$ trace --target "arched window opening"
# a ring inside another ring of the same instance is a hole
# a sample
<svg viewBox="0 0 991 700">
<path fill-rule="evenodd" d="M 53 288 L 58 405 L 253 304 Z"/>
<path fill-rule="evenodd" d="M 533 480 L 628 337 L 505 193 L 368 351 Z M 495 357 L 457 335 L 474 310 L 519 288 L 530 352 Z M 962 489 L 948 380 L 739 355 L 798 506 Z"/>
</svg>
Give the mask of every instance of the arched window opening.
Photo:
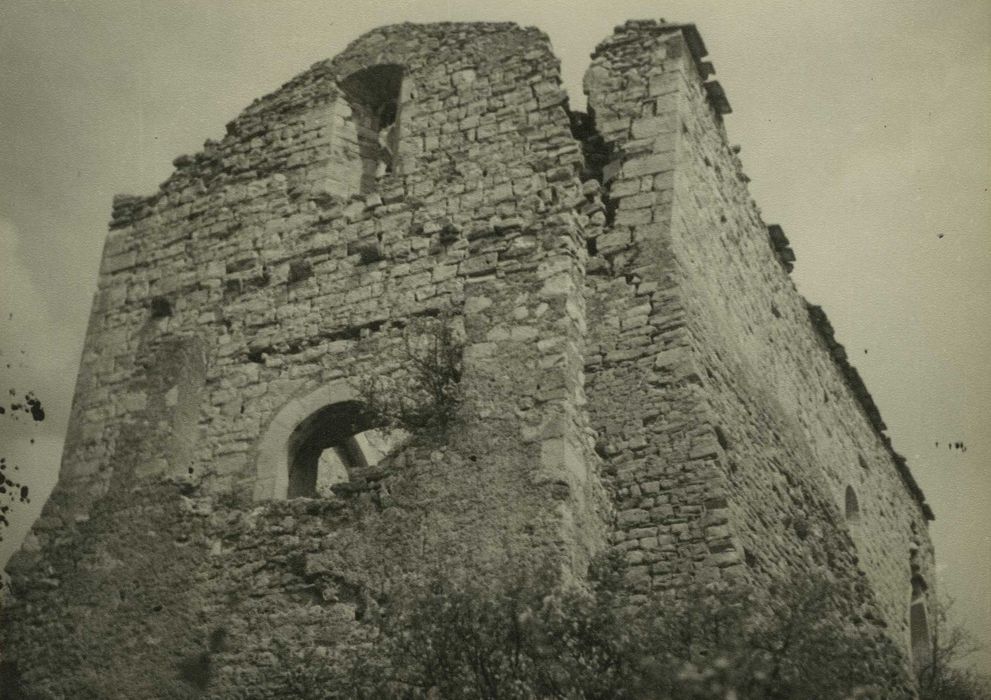
<svg viewBox="0 0 991 700">
<path fill-rule="evenodd" d="M 913 576 L 912 581 L 912 597 L 909 614 L 910 639 L 913 664 L 919 669 L 927 665 L 931 660 L 931 643 L 927 612 L 925 602 L 925 593 L 927 586 L 921 576 Z"/>
<path fill-rule="evenodd" d="M 362 169 L 361 178 L 361 192 L 366 193 L 376 189 L 378 179 L 387 174 L 396 172 L 400 142 L 401 106 L 406 97 L 404 93 L 404 69 L 401 65 L 388 64 L 369 67 L 352 74 L 339 83 L 349 102 Z"/>
<path fill-rule="evenodd" d="M 298 424 L 288 439 L 288 498 L 305 497 L 327 497 L 332 495 L 332 487 L 336 484 L 349 481 L 357 474 L 377 464 L 404 440 L 406 434 L 377 428 L 370 420 L 360 403 L 353 401 L 345 401 L 322 407 Z"/>
<path fill-rule="evenodd" d="M 845 497 L 845 515 L 847 520 L 851 522 L 855 522 L 859 520 L 860 515 L 858 498 L 853 487 L 848 485 L 846 488 Z"/>
</svg>

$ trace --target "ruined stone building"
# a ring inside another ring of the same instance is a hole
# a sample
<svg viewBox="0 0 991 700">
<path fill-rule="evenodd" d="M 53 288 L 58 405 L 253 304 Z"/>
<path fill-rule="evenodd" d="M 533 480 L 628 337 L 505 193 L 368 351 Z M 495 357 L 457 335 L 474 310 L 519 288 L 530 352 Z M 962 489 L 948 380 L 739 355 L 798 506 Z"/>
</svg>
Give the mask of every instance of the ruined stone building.
<svg viewBox="0 0 991 700">
<path fill-rule="evenodd" d="M 547 36 L 512 24 L 408 24 L 378 28 L 249 106 L 198 154 L 176 158 L 175 171 L 154 195 L 115 197 L 57 486 L 19 554 L 9 564 L 13 594 L 3 612 L 3 658 L 40 697 L 125 697 L 154 697 L 182 659 L 205 648 L 212 630 L 226 630 L 212 693 L 219 697 L 255 680 L 275 638 L 299 645 L 344 643 L 361 632 L 363 596 L 383 590 L 392 578 L 443 565 L 495 571 L 509 562 L 551 561 L 579 580 L 593 554 L 613 547 L 624 554 L 629 591 L 644 595 L 698 581 L 742 576 L 760 584 L 826 568 L 851 591 L 844 615 L 883 630 L 909 660 L 925 646 L 933 580 L 928 507 L 822 310 L 804 301 L 789 276 L 794 257 L 781 228 L 762 221 L 722 122 L 730 108 L 695 26 L 640 21 L 625 23 L 596 48 L 584 79 L 588 113 L 571 110 Z M 463 424 L 438 445 L 380 430 L 362 409 L 362 381 L 407 376 L 409 331 L 428 318 L 450 319 L 462 339 Z"/>
</svg>

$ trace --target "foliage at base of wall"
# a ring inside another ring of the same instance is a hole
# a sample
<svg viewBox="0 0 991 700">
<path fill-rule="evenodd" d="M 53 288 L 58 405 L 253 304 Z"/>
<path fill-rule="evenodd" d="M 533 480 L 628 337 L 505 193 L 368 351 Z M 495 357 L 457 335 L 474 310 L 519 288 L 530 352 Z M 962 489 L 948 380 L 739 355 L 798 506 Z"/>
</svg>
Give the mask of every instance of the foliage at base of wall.
<svg viewBox="0 0 991 700">
<path fill-rule="evenodd" d="M 373 643 L 331 663 L 312 650 L 300 657 L 283 648 L 280 659 L 284 695 L 315 700 L 329 698 L 677 698 L 694 699 L 889 698 L 912 697 L 899 655 L 875 627 L 849 625 L 836 618 L 832 601 L 837 592 L 824 578 L 787 585 L 765 606 L 755 605 L 744 586 L 714 585 L 694 587 L 637 608 L 622 599 L 613 563 L 598 562 L 591 589 L 560 588 L 549 575 L 521 577 L 507 584 L 461 582 L 442 574 L 391 597 L 376 614 L 381 636 Z"/>
</svg>

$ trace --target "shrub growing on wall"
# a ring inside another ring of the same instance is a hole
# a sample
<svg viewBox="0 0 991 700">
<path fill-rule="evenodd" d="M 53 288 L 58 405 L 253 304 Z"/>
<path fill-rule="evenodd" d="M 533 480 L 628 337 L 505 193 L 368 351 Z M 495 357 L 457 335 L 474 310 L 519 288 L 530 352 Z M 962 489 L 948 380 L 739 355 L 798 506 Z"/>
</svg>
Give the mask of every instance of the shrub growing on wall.
<svg viewBox="0 0 991 700">
<path fill-rule="evenodd" d="M 438 316 L 416 318 L 406 327 L 403 340 L 403 370 L 400 375 L 387 377 L 377 376 L 365 378 L 360 388 L 361 398 L 374 422 L 383 426 L 405 430 L 417 436 L 435 437 L 444 434 L 454 422 L 462 402 L 461 382 L 463 346 L 456 319 L 452 313 L 444 312 Z"/>
</svg>

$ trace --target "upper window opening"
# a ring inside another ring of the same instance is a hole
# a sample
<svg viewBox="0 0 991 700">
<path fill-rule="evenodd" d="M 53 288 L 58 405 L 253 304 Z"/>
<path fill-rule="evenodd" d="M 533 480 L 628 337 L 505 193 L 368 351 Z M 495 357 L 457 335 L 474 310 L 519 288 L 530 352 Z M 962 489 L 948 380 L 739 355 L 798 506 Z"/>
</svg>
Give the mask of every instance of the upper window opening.
<svg viewBox="0 0 991 700">
<path fill-rule="evenodd" d="M 855 491 L 852 486 L 847 486 L 845 494 L 845 513 L 847 521 L 858 521 L 860 515 L 858 498 Z"/>
<path fill-rule="evenodd" d="M 348 99 L 355 128 L 358 150 L 362 163 L 361 192 L 370 192 L 376 190 L 377 180 L 387 174 L 396 172 L 399 154 L 401 105 L 403 94 L 404 69 L 401 65 L 389 64 L 375 66 L 359 71 L 347 77 L 340 84 Z"/>
<path fill-rule="evenodd" d="M 380 429 L 373 425 L 359 402 L 347 401 L 325 406 L 312 414 L 295 428 L 288 441 L 288 498 L 303 497 L 330 497 L 333 485 L 351 480 L 355 473 L 373 466 L 397 447 L 405 436 L 400 432 Z"/>
</svg>

